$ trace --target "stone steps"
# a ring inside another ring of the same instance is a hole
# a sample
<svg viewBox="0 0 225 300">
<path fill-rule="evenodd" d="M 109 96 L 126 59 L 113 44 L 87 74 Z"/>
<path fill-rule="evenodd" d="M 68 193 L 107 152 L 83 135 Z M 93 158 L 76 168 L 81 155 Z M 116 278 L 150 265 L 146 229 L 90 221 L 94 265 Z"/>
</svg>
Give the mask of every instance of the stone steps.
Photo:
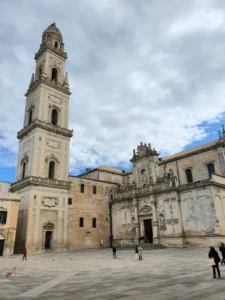
<svg viewBox="0 0 225 300">
<path fill-rule="evenodd" d="M 145 250 L 151 250 L 164 249 L 167 247 L 161 244 L 141 244 L 142 249 Z M 133 245 L 125 245 L 121 247 L 116 248 L 119 250 L 135 250 L 136 245 L 135 244 Z"/>
</svg>

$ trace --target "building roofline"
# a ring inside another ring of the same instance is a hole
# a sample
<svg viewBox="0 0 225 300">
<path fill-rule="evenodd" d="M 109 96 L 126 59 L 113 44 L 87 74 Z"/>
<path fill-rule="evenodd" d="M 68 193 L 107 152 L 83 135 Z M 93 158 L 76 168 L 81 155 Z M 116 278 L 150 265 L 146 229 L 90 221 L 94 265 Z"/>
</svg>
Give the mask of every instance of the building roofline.
<svg viewBox="0 0 225 300">
<path fill-rule="evenodd" d="M 81 177 L 92 173 L 96 171 L 99 171 L 108 173 L 117 175 L 121 175 L 124 176 L 132 173 L 133 171 L 134 170 L 126 171 L 123 174 L 121 169 L 121 173 L 117 172 L 109 171 L 111 170 L 103 169 L 98 167 L 93 169 L 92 169 L 83 173 L 78 175 L 74 175 L 74 177 Z M 68 176 L 73 176 L 71 175 L 70 175 Z"/>
<path fill-rule="evenodd" d="M 69 175 L 69 179 L 71 177 L 80 179 L 85 180 L 99 182 L 110 184 L 119 185 L 121 184 L 113 182 L 108 181 L 95 179 L 91 178 L 87 178 L 73 175 Z"/>
<path fill-rule="evenodd" d="M 186 158 L 191 156 L 206 152 L 224 146 L 224 141 L 219 140 L 215 140 L 215 141 L 192 148 L 189 149 L 173 155 L 163 158 L 161 158 L 161 160 L 159 163 L 159 165 L 163 165 L 168 163 L 171 162 Z"/>
</svg>

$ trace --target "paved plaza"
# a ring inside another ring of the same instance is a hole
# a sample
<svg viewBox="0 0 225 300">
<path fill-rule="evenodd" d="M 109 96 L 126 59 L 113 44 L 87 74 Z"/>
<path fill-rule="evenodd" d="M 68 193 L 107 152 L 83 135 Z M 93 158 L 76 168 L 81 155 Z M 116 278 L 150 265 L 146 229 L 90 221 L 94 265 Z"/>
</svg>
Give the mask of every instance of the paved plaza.
<svg viewBox="0 0 225 300">
<path fill-rule="evenodd" d="M 198 249 L 176 249 L 171 248 L 167 249 L 144 251 L 142 262 L 135 261 L 135 253 L 131 250 L 118 250 L 118 259 L 113 259 L 110 249 L 98 250 L 90 250 L 62 253 L 55 253 L 37 254 L 29 255 L 27 261 L 21 261 L 22 256 L 16 255 L 8 258 L 4 257 L 0 257 L 0 299 L 63 299 L 68 300 L 72 299 L 81 300 L 85 299 L 96 300 L 111 300 L 118 299 L 135 300 L 150 299 L 154 300 L 171 299 L 193 299 L 197 299 L 214 300 L 225 299 L 225 267 L 221 266 L 222 274 L 222 279 L 212 279 L 212 270 L 208 266 L 208 261 L 207 257 L 208 249 L 204 248 Z M 17 275 L 9 278 L 4 276 L 9 267 L 17 266 Z"/>
</svg>

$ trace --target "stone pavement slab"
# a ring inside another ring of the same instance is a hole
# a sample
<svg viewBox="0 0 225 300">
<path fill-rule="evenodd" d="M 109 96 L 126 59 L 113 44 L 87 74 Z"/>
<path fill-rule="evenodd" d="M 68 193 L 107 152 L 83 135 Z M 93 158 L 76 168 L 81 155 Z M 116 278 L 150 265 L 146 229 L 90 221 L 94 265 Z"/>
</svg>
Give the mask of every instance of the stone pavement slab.
<svg viewBox="0 0 225 300">
<path fill-rule="evenodd" d="M 214 299 L 225 300 L 225 294 L 224 290 L 225 282 L 225 267 L 221 266 L 222 279 L 212 279 L 212 271 L 208 264 L 207 254 L 209 250 L 205 248 L 195 249 L 170 248 L 160 250 L 144 251 L 143 262 L 136 261 L 134 251 L 128 250 L 118 251 L 118 259 L 113 259 L 110 250 L 106 249 L 60 253 L 55 253 L 37 254 L 29 255 L 27 261 L 22 261 L 20 256 L 4 257 L 0 258 L 0 299 L 36 299 L 43 300 L 48 299 L 105 300 L 122 299 L 129 300 L 140 300 L 144 299 L 159 300 L 168 299 L 175 300 L 202 299 L 209 300 Z M 9 267 L 13 267 L 17 265 L 17 276 L 6 278 L 5 274 Z"/>
</svg>

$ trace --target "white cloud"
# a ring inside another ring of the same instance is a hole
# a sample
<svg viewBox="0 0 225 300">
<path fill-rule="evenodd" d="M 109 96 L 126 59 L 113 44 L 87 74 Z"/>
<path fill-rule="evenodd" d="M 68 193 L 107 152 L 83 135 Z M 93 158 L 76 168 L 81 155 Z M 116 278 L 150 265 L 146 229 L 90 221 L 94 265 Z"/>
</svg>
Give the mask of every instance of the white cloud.
<svg viewBox="0 0 225 300">
<path fill-rule="evenodd" d="M 200 140 L 208 134 L 208 127 L 200 124 L 218 121 L 225 110 L 224 94 L 225 96 L 224 80 L 225 60 L 224 15 L 225 3 L 215 1 L 162 1 L 141 1 L 140 3 L 135 0 L 64 1 L 45 1 L 33 2 L 20 0 L 12 2 L 6 0 L 0 13 L 1 34 L 0 81 L 0 152 L 2 165 L 8 165 L 7 156 L 14 165 L 18 146 L 15 133 L 22 128 L 25 103 L 24 94 L 29 84 L 31 74 L 36 66 L 33 58 L 40 45 L 42 32 L 54 20 L 64 36 L 65 48 L 69 56 L 66 67 L 69 74 L 70 87 L 72 92 L 70 103 L 70 128 L 74 129 L 74 136 L 71 141 L 71 170 L 76 173 L 79 168 L 92 167 L 105 164 L 114 166 L 119 165 L 128 167 L 132 151 L 141 141 L 149 143 L 163 154 L 177 152 L 194 140 Z"/>
</svg>

